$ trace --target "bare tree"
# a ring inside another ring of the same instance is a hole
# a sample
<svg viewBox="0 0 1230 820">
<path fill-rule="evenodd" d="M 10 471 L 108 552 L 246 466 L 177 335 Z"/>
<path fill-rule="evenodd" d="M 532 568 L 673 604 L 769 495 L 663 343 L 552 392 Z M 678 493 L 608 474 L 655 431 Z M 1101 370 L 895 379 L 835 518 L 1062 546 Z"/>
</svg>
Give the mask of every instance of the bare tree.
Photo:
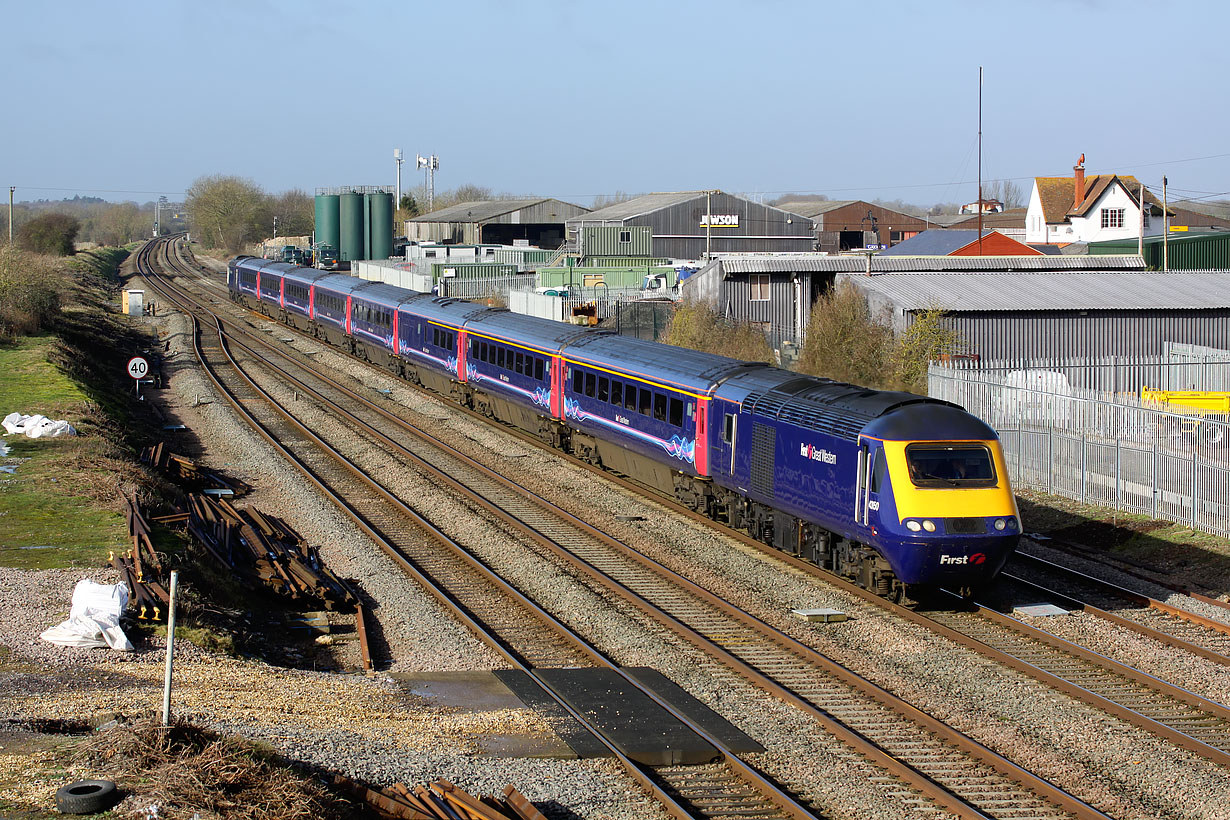
<svg viewBox="0 0 1230 820">
<path fill-rule="evenodd" d="M 238 253 L 248 239 L 264 235 L 271 223 L 266 195 L 255 183 L 238 177 L 219 175 L 198 178 L 188 190 L 185 201 L 194 236 L 207 248 L 219 247 Z"/>
</svg>

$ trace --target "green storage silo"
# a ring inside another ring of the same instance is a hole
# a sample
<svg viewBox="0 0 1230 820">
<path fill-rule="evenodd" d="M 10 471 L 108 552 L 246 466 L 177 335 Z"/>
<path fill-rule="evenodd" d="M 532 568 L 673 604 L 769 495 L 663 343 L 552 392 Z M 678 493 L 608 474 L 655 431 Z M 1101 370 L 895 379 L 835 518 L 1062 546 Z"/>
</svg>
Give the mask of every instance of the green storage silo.
<svg viewBox="0 0 1230 820">
<path fill-rule="evenodd" d="M 369 204 L 368 212 L 369 216 L 370 259 L 386 259 L 392 255 L 393 249 L 393 195 L 386 192 L 368 194 Z"/>
<path fill-rule="evenodd" d="M 365 259 L 365 245 L 364 194 L 349 191 L 340 195 L 340 228 L 338 245 L 339 259 L 346 262 Z"/>
<path fill-rule="evenodd" d="M 327 243 L 336 249 L 339 244 L 340 222 L 339 199 L 337 195 L 318 194 L 315 198 L 315 242 L 320 243 Z"/>
</svg>

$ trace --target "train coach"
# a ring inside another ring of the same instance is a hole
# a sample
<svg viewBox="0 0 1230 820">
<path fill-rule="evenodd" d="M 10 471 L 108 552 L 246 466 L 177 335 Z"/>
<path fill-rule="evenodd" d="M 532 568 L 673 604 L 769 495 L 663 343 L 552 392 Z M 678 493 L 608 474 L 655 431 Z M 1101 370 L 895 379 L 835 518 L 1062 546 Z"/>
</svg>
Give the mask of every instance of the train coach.
<svg viewBox="0 0 1230 820">
<path fill-rule="evenodd" d="M 965 592 L 993 579 L 1019 541 L 1020 523 L 1000 443 L 994 430 L 956 405 L 908 393 L 872 390 L 751 363 L 516 314 L 472 303 L 248 257 L 232 260 L 227 275 L 232 298 L 495 419 L 528 431 L 551 445 L 673 495 L 690 508 L 851 579 L 882 595 L 903 600 L 935 585 Z"/>
</svg>

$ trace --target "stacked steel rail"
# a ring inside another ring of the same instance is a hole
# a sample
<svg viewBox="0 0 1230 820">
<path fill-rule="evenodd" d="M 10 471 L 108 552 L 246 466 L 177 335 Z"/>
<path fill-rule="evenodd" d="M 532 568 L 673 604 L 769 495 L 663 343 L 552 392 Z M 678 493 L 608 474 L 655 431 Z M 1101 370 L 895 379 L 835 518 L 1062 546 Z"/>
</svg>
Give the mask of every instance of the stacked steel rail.
<svg viewBox="0 0 1230 820">
<path fill-rule="evenodd" d="M 136 611 L 139 618 L 158 621 L 166 618 L 169 598 L 162 564 L 153 546 L 149 524 L 144 517 L 135 498 L 121 494 L 125 507 L 125 513 L 132 545 L 127 553 L 111 552 L 110 557 L 111 564 L 120 571 L 129 590 L 129 606 Z"/>
</svg>

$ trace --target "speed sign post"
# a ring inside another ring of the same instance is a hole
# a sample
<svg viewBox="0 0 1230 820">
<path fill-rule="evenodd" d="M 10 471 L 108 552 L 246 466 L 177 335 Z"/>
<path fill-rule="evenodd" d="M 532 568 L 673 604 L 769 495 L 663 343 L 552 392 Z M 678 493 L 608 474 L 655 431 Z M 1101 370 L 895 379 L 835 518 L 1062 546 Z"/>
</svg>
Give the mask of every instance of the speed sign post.
<svg viewBox="0 0 1230 820">
<path fill-rule="evenodd" d="M 133 356 L 127 363 L 126 367 L 128 375 L 135 381 L 137 395 L 140 396 L 140 386 L 141 380 L 145 378 L 149 371 L 149 363 L 144 357 L 138 356 Z"/>
</svg>

